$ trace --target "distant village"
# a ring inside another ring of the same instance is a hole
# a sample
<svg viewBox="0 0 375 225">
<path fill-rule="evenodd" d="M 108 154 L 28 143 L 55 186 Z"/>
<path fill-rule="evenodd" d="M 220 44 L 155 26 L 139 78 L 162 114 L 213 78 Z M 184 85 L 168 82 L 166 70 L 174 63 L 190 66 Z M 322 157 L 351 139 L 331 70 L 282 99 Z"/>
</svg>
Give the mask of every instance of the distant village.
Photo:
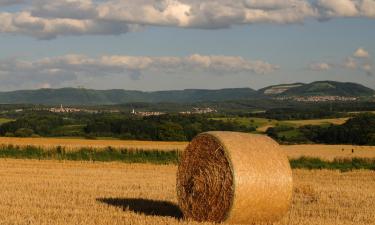
<svg viewBox="0 0 375 225">
<path fill-rule="evenodd" d="M 76 113 L 81 112 L 90 113 L 94 114 L 102 112 L 117 113 L 121 112 L 119 111 L 121 110 L 104 110 L 106 111 L 100 110 L 84 109 L 68 107 L 63 107 L 63 105 L 60 105 L 60 107 L 56 107 L 50 108 L 47 110 L 54 113 Z M 214 113 L 218 111 L 209 107 L 205 108 L 201 108 L 195 107 L 190 111 L 183 111 L 178 113 L 181 114 L 185 115 L 198 114 L 203 114 Z M 158 116 L 162 115 L 167 114 L 166 112 L 152 111 L 136 111 L 134 108 L 131 112 L 132 116 L 133 115 L 144 117 L 153 116 Z"/>
<path fill-rule="evenodd" d="M 83 112 L 95 114 L 100 112 L 99 110 L 83 109 L 77 108 L 65 107 L 64 108 L 62 104 L 59 106 L 61 107 L 51 108 L 47 110 L 54 113 L 74 113 Z"/>
<path fill-rule="evenodd" d="M 360 99 L 358 97 L 354 97 L 336 96 L 292 96 L 290 97 L 280 97 L 274 98 L 277 100 L 286 101 L 293 100 L 291 101 L 304 102 L 331 102 L 336 101 L 347 102 L 356 101 Z"/>
<path fill-rule="evenodd" d="M 200 108 L 196 107 L 189 111 L 183 111 L 178 113 L 184 115 L 199 114 L 203 114 L 214 113 L 218 111 L 216 110 L 208 107 L 206 108 Z M 163 115 L 168 113 L 155 111 L 153 112 L 148 112 L 136 111 L 133 109 L 131 113 L 134 115 L 145 117 L 150 116 L 158 116 Z"/>
</svg>

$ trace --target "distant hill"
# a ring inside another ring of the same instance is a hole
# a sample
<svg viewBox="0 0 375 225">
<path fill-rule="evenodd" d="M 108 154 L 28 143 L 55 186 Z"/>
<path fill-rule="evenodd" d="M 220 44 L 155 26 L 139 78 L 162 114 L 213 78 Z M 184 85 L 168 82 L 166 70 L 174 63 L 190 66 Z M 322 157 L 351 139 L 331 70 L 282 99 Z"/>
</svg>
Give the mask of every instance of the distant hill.
<svg viewBox="0 0 375 225">
<path fill-rule="evenodd" d="M 149 92 L 120 90 L 98 90 L 69 88 L 63 88 L 61 89 L 50 89 L 26 90 L 7 92 L 0 92 L 0 104 L 39 104 L 56 105 L 60 104 L 69 105 L 104 105 L 119 104 L 135 102 L 156 103 L 160 102 L 189 103 L 208 101 L 219 101 L 234 100 L 252 98 L 258 95 L 256 91 L 250 88 L 223 89 L 217 90 L 208 90 L 192 89 L 172 91 L 163 91 Z"/>
<path fill-rule="evenodd" d="M 285 84 L 275 85 L 263 88 L 257 91 L 261 94 L 268 96 L 328 96 L 326 95 L 333 96 L 371 96 L 375 94 L 374 90 L 364 86 L 360 84 L 355 83 L 330 81 L 318 81 L 307 84 L 301 83 Z"/>
<path fill-rule="evenodd" d="M 281 94 L 288 90 L 292 88 L 299 87 L 305 85 L 304 83 L 294 83 L 292 84 L 282 84 L 269 86 L 258 90 L 259 93 L 265 95 L 276 95 Z"/>
<path fill-rule="evenodd" d="M 107 105 L 133 103 L 135 102 L 142 103 L 179 103 L 218 102 L 243 100 L 254 99 L 262 99 L 263 102 L 267 98 L 277 96 L 319 96 L 326 95 L 349 96 L 371 96 L 375 94 L 375 91 L 362 85 L 354 83 L 346 83 L 330 81 L 318 81 L 309 84 L 299 83 L 275 85 L 264 88 L 257 91 L 250 88 L 239 88 L 214 90 L 196 89 L 148 92 L 125 90 L 116 89 L 112 90 L 97 90 L 77 88 L 48 89 L 30 90 L 24 90 L 8 92 L 0 92 L 0 104 L 34 104 L 57 105 L 61 104 L 68 105 Z"/>
</svg>

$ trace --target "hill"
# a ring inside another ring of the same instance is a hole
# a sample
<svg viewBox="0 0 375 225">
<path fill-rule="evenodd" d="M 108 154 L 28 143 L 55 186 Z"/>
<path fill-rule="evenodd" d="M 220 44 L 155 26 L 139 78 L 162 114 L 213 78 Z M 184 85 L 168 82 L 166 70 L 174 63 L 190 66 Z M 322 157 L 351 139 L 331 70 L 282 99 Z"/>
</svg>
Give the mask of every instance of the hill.
<svg viewBox="0 0 375 225">
<path fill-rule="evenodd" d="M 358 97 L 363 96 L 371 96 L 375 94 L 374 90 L 364 86 L 360 84 L 347 82 L 325 81 L 317 81 L 307 84 L 300 83 L 277 85 L 268 87 L 258 90 L 267 95 L 292 96 L 354 96 Z"/>
<path fill-rule="evenodd" d="M 304 83 L 295 83 L 291 84 L 282 84 L 269 86 L 258 90 L 259 93 L 265 95 L 276 95 L 281 94 L 290 89 L 293 88 L 305 85 Z"/>
<path fill-rule="evenodd" d="M 0 92 L 0 104 L 33 104 L 56 105 L 62 104 L 67 105 L 108 105 L 132 103 L 138 102 L 139 103 L 178 103 L 182 104 L 191 103 L 214 102 L 240 101 L 244 104 L 250 104 L 249 99 L 265 102 L 267 98 L 277 96 L 323 96 L 327 95 L 342 96 L 373 96 L 375 91 L 362 85 L 354 83 L 346 83 L 331 81 L 318 81 L 309 84 L 299 83 L 275 85 L 263 88 L 257 91 L 250 88 L 239 88 L 212 90 L 198 89 L 193 89 L 149 92 L 126 90 L 117 89 L 111 90 L 97 90 L 77 88 L 46 89 L 32 90 L 25 90 L 6 92 Z"/>
<path fill-rule="evenodd" d="M 64 88 L 60 89 L 50 89 L 26 90 L 7 92 L 0 92 L 0 104 L 39 104 L 56 105 L 60 104 L 71 105 L 102 105 L 121 104 L 135 102 L 156 103 L 161 102 L 190 103 L 208 101 L 224 101 L 236 99 L 245 99 L 254 97 L 258 95 L 255 90 L 248 88 L 225 89 L 215 90 L 208 90 L 192 89 L 172 91 L 161 91 L 149 92 L 122 90 L 97 90 L 70 88 Z"/>
</svg>

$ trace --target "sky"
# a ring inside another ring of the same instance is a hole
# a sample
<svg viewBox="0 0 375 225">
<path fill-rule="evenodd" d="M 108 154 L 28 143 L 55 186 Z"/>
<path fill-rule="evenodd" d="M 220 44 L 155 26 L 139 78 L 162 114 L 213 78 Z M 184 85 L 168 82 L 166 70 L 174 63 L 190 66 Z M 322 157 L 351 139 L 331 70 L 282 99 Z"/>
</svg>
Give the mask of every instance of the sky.
<svg viewBox="0 0 375 225">
<path fill-rule="evenodd" d="M 0 91 L 47 88 L 80 87 L 99 89 L 121 89 L 150 91 L 198 88 L 209 89 L 247 87 L 258 89 L 272 84 L 333 80 L 345 82 L 357 82 L 375 89 L 375 0 L 136 0 L 0 0 Z"/>
</svg>

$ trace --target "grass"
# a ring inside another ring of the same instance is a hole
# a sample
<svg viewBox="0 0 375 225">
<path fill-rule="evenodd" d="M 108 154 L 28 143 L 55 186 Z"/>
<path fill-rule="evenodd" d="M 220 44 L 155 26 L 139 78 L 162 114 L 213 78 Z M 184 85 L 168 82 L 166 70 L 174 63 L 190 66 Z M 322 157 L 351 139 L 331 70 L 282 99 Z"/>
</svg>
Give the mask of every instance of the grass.
<svg viewBox="0 0 375 225">
<path fill-rule="evenodd" d="M 98 149 L 104 149 L 110 146 L 117 149 L 131 149 L 154 150 L 166 151 L 183 150 L 187 146 L 187 142 L 144 141 L 123 140 L 103 139 L 97 139 L 93 140 L 78 138 L 47 138 L 43 137 L 33 138 L 24 138 L 4 137 L 0 137 L 0 143 L 7 145 L 24 146 L 33 146 L 40 147 L 44 149 L 51 149 L 55 148 L 59 146 L 63 147 L 66 151 L 75 151 L 79 149 L 88 147 Z"/>
<path fill-rule="evenodd" d="M 0 118 L 0 125 L 4 123 L 5 123 L 13 121 L 13 120 L 5 118 Z"/>
<path fill-rule="evenodd" d="M 349 159 L 336 159 L 332 161 L 325 161 L 318 158 L 314 158 L 302 157 L 298 159 L 292 159 L 290 160 L 291 166 L 292 168 L 297 169 L 320 169 L 335 170 L 339 170 L 343 172 L 354 170 L 356 169 L 375 170 L 375 159 L 355 158 Z"/>
<path fill-rule="evenodd" d="M 92 161 L 107 162 L 118 161 L 126 163 L 141 163 L 164 164 L 177 164 L 179 155 L 178 151 L 159 151 L 157 150 L 151 151 L 120 149 L 116 149 L 109 147 L 104 149 L 82 148 L 76 151 L 67 151 L 62 147 L 58 147 L 46 150 L 40 147 L 30 146 L 26 146 L 22 147 L 10 145 L 4 145 L 0 147 L 0 158 L 30 159 L 47 160 L 61 160 L 84 161 Z"/>
<path fill-rule="evenodd" d="M 288 139 L 293 138 L 300 137 L 302 135 L 300 131 L 296 129 L 291 129 L 293 130 L 284 131 L 279 133 L 280 138 L 281 137 L 284 137 Z"/>
<path fill-rule="evenodd" d="M 276 120 L 262 118 L 250 117 L 233 117 L 231 118 L 212 118 L 215 120 L 227 121 L 231 121 L 236 122 L 242 125 L 249 127 L 254 127 L 259 132 L 265 132 L 268 127 L 275 126 L 280 122 Z"/>
<path fill-rule="evenodd" d="M 180 153 L 178 150 L 173 151 L 145 150 L 116 149 L 109 147 L 105 149 L 83 148 L 76 151 L 67 151 L 62 147 L 58 147 L 46 150 L 42 148 L 33 146 L 27 146 L 23 147 L 10 145 L 4 145 L 0 147 L 0 158 L 30 159 L 47 160 L 59 160 L 103 162 L 109 162 L 138 163 L 165 164 L 178 164 Z M 316 169 L 324 169 L 346 171 L 358 169 L 375 170 L 375 158 L 355 158 L 335 159 L 332 161 L 327 161 L 317 158 L 305 157 L 301 157 L 296 159 L 290 159 L 291 167 L 293 168 Z"/>
<path fill-rule="evenodd" d="M 76 136 L 83 135 L 84 133 L 84 129 L 85 125 L 67 125 L 59 127 L 52 131 L 53 134 L 60 136 Z"/>
</svg>

